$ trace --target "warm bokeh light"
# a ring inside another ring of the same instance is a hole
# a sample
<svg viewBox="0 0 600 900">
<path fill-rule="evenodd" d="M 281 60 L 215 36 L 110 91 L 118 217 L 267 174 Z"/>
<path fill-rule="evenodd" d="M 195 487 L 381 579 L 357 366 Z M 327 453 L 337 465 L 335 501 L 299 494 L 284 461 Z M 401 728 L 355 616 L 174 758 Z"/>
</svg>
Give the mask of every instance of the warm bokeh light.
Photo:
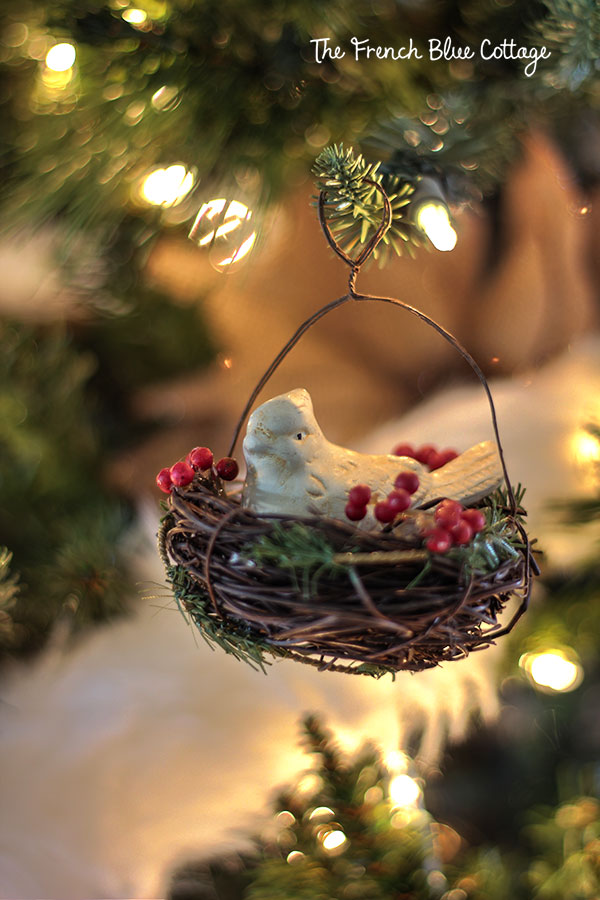
<svg viewBox="0 0 600 900">
<path fill-rule="evenodd" d="M 237 201 L 231 201 L 223 217 L 223 221 L 217 228 L 210 231 L 197 241 L 199 246 L 206 246 L 218 238 L 223 237 L 240 226 L 243 220 L 249 220 L 252 216 L 251 211 L 243 204 Z M 222 213 L 227 202 L 225 197 L 209 201 L 202 206 L 190 234 L 193 240 L 197 223 L 204 219 L 212 220 Z"/>
<path fill-rule="evenodd" d="M 416 221 L 419 228 L 423 231 L 434 246 L 441 251 L 451 251 L 457 244 L 457 234 L 451 224 L 447 208 L 444 204 L 434 201 L 428 201 L 420 206 L 416 215 Z"/>
<path fill-rule="evenodd" d="M 399 750 L 390 750 L 384 756 L 384 762 L 388 770 L 397 774 L 406 773 L 408 766 L 408 758 L 406 754 Z"/>
<path fill-rule="evenodd" d="M 286 858 L 287 864 L 293 864 L 301 862 L 305 859 L 305 854 L 300 851 L 293 850 L 289 853 Z"/>
<path fill-rule="evenodd" d="M 348 841 L 343 831 L 339 830 L 334 830 L 325 834 L 322 840 L 322 845 L 325 850 L 330 851 L 340 848 Z"/>
<path fill-rule="evenodd" d="M 576 462 L 583 465 L 593 462 L 600 462 L 600 442 L 594 436 L 584 429 L 578 429 L 572 436 L 570 445 L 572 454 Z"/>
<path fill-rule="evenodd" d="M 48 68 L 55 72 L 65 72 L 73 67 L 76 57 L 76 50 L 74 44 L 63 42 L 54 45 L 47 53 L 45 59 L 45 63 Z"/>
<path fill-rule="evenodd" d="M 296 787 L 296 792 L 300 795 L 305 797 L 314 794 L 322 788 L 323 783 L 321 777 L 315 773 L 309 772 L 301 778 Z"/>
<path fill-rule="evenodd" d="M 369 805 L 374 805 L 379 803 L 383 800 L 384 796 L 384 792 L 378 784 L 369 788 L 365 791 L 364 798 L 364 802 Z"/>
<path fill-rule="evenodd" d="M 163 85 L 151 96 L 151 103 L 154 109 L 162 112 L 174 109 L 178 104 L 181 98 L 180 92 L 178 88 L 172 85 Z"/>
<path fill-rule="evenodd" d="M 134 26 L 143 25 L 147 19 L 147 14 L 144 10 L 137 8 L 130 8 L 122 11 L 122 17 L 125 21 Z"/>
<path fill-rule="evenodd" d="M 551 649 L 543 652 L 523 654 L 518 663 L 528 675 L 533 683 L 537 686 L 559 692 L 566 692 L 574 689 L 581 683 L 583 676 L 583 669 L 575 659 L 575 654 L 571 653 L 572 658 L 566 655 L 564 651 L 556 649 Z"/>
<path fill-rule="evenodd" d="M 181 202 L 193 187 L 194 181 L 194 175 L 181 164 L 176 164 L 165 168 L 156 168 L 143 179 L 140 189 L 140 196 L 146 202 L 152 205 L 161 206 L 166 208 L 174 206 Z"/>
<path fill-rule="evenodd" d="M 334 811 L 328 807 L 322 806 L 316 808 L 310 813 L 309 818 L 311 820 L 333 817 Z"/>
<path fill-rule="evenodd" d="M 225 267 L 229 266 L 233 263 L 242 259 L 251 251 L 256 239 L 256 234 L 253 232 L 245 241 L 240 244 L 239 248 L 230 255 L 216 262 L 217 267 Z"/>
<path fill-rule="evenodd" d="M 41 80 L 45 88 L 52 94 L 61 92 L 69 85 L 73 78 L 73 69 L 71 68 L 61 71 L 55 71 L 46 67 L 41 74 Z"/>
<path fill-rule="evenodd" d="M 421 788 L 415 780 L 406 774 L 396 775 L 391 781 L 389 786 L 390 798 L 393 805 L 397 807 L 402 807 L 413 806 L 417 804 L 421 796 Z"/>
<path fill-rule="evenodd" d="M 229 201 L 225 198 L 217 198 L 202 204 L 188 237 L 201 247 L 214 247 L 216 254 L 213 263 L 217 269 L 223 270 L 247 256 L 256 241 L 256 234 L 254 230 L 238 244 L 234 232 L 239 231 L 243 233 L 243 228 L 252 218 L 252 211 L 244 204 L 235 200 Z M 219 241 L 223 244 L 222 250 Z"/>
<path fill-rule="evenodd" d="M 289 810 L 284 810 L 279 812 L 276 818 L 277 824 L 281 827 L 291 827 L 296 821 L 295 817 Z"/>
</svg>

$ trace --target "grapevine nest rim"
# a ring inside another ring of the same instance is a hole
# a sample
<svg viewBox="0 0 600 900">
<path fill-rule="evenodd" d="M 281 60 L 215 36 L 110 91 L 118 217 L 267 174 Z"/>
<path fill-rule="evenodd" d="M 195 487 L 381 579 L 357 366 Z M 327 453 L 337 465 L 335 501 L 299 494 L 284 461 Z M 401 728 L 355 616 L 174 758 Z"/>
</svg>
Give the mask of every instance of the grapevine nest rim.
<svg viewBox="0 0 600 900">
<path fill-rule="evenodd" d="M 421 542 L 398 539 L 392 531 L 363 532 L 348 523 L 322 518 L 264 517 L 240 506 L 239 495 L 227 496 L 216 479 L 196 477 L 190 487 L 173 489 L 159 533 L 159 548 L 179 606 L 210 641 L 262 668 L 266 654 L 293 659 L 325 670 L 375 675 L 404 670 L 419 671 L 485 647 L 510 630 L 527 606 L 532 571 L 528 540 L 519 521 L 505 509 L 506 529 L 513 529 L 522 546 L 491 571 L 465 573 L 463 565 L 451 555 L 432 555 L 422 549 Z M 301 572 L 288 555 L 289 567 L 281 566 L 290 542 L 303 533 L 327 551 Z M 265 540 L 284 549 L 279 560 L 252 560 L 253 548 Z M 511 598 L 518 599 L 518 607 L 507 626 L 499 625 L 498 614 Z"/>
<path fill-rule="evenodd" d="M 197 475 L 189 486 L 172 488 L 158 535 L 159 552 L 180 609 L 199 629 L 210 644 L 219 646 L 236 657 L 264 669 L 268 656 L 289 658 L 324 670 L 378 676 L 403 670 L 420 671 L 484 648 L 511 630 L 527 608 L 533 575 L 539 573 L 522 520 L 524 513 L 508 478 L 492 395 L 482 370 L 457 339 L 424 313 L 398 299 L 360 294 L 355 289 L 357 273 L 390 227 L 391 207 L 381 186 L 373 182 L 383 198 L 383 221 L 357 259 L 352 259 L 338 246 L 325 219 L 325 193 L 319 196 L 319 219 L 326 238 L 335 253 L 350 267 L 348 293 L 323 307 L 303 322 L 261 378 L 249 398 L 237 424 L 228 453 L 231 457 L 246 417 L 270 377 L 307 330 L 323 317 L 347 303 L 380 302 L 407 310 L 438 332 L 471 366 L 486 392 L 506 489 L 477 505 L 487 509 L 488 526 L 497 525 L 491 536 L 489 527 L 473 539 L 473 552 L 482 552 L 476 558 L 454 549 L 444 555 L 428 553 L 418 530 L 385 528 L 376 532 L 363 531 L 348 522 L 324 518 L 257 514 L 242 506 L 240 489 L 227 490 L 214 471 Z M 511 600 L 516 604 L 507 625 L 499 621 L 499 614 Z"/>
</svg>

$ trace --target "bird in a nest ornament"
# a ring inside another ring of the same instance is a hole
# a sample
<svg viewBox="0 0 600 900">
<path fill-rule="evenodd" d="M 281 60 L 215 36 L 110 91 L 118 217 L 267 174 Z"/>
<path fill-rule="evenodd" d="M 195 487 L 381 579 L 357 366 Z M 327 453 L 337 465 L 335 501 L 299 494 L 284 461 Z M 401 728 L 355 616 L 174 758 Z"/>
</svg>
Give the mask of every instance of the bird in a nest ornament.
<svg viewBox="0 0 600 900">
<path fill-rule="evenodd" d="M 242 494 L 242 504 L 258 513 L 303 516 L 314 514 L 334 519 L 353 518 L 352 506 L 364 508 L 365 516 L 359 517 L 369 526 L 374 526 L 373 518 L 367 518 L 367 504 L 375 497 L 394 506 L 391 491 L 404 492 L 411 505 L 419 506 L 439 497 L 473 503 L 490 494 L 502 482 L 502 469 L 496 446 L 490 441 L 483 442 L 434 470 L 414 457 L 405 455 L 370 455 L 337 446 L 326 439 L 315 417 L 311 396 L 305 389 L 297 389 L 266 402 L 251 414 L 243 444 L 247 472 Z M 380 507 L 371 511 L 376 520 L 385 521 L 386 512 Z M 367 493 L 356 489 L 365 485 L 370 495 L 364 504 L 360 501 Z M 354 492 L 350 498 L 349 484 Z M 401 493 L 395 505 L 400 505 Z"/>
<path fill-rule="evenodd" d="M 228 454 L 215 462 L 211 449 L 200 446 L 157 476 L 157 484 L 168 496 L 159 534 L 159 549 L 179 608 L 201 631 L 205 638 L 238 658 L 263 668 L 269 656 L 293 659 L 326 670 L 377 676 L 402 670 L 418 671 L 466 656 L 510 631 L 528 605 L 532 574 L 538 571 L 523 522 L 522 488 L 513 489 L 506 471 L 493 401 L 485 376 L 467 351 L 437 323 L 403 301 L 357 293 L 355 276 L 390 226 L 391 206 L 380 184 L 372 182 L 383 197 L 384 221 L 357 259 L 349 258 L 335 241 L 324 216 L 324 193 L 319 200 L 320 223 L 331 247 L 351 268 L 348 293 L 317 311 L 299 327 L 253 390 L 236 428 Z M 471 366 L 481 381 L 489 402 L 495 441 L 484 441 L 462 452 L 399 443 L 389 455 L 363 454 L 328 442 L 317 420 L 309 393 L 300 387 L 265 402 L 251 413 L 243 443 L 247 474 L 242 485 L 234 450 L 243 425 L 271 375 L 306 331 L 322 317 L 345 303 L 382 302 L 404 309 L 435 329 Z M 498 618 L 507 604 L 514 605 L 507 624 Z"/>
</svg>

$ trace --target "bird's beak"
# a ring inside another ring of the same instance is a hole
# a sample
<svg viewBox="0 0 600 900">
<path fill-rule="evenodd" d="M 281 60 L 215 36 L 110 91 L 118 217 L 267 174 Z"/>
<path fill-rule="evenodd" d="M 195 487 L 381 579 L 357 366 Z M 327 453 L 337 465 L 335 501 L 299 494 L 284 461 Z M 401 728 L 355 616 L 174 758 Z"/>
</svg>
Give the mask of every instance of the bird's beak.
<svg viewBox="0 0 600 900">
<path fill-rule="evenodd" d="M 243 443 L 243 448 L 245 453 L 254 454 L 267 453 L 274 437 L 271 431 L 258 423 L 245 437 Z"/>
</svg>

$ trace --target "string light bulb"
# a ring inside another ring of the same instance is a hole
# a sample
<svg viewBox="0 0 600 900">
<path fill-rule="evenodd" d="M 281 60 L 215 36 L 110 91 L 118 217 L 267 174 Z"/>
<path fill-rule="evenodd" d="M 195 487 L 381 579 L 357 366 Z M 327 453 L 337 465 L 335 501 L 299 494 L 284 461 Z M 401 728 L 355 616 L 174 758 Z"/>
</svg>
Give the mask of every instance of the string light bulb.
<svg viewBox="0 0 600 900">
<path fill-rule="evenodd" d="M 347 842 L 347 838 L 343 831 L 337 829 L 325 833 L 321 840 L 322 845 L 325 850 L 329 852 L 341 850 Z"/>
<path fill-rule="evenodd" d="M 198 246 L 209 248 L 211 264 L 220 272 L 226 271 L 235 263 L 239 262 L 249 254 L 256 240 L 256 232 L 251 224 L 253 215 L 252 211 L 242 202 L 221 197 L 204 203 L 200 209 L 189 234 L 190 239 Z"/>
<path fill-rule="evenodd" d="M 74 45 L 68 42 L 62 42 L 53 45 L 47 53 L 45 59 L 45 63 L 46 67 L 54 72 L 66 72 L 72 68 L 75 62 L 76 56 L 76 49 Z"/>
<path fill-rule="evenodd" d="M 417 805 L 421 797 L 421 789 L 418 783 L 407 774 L 401 774 L 396 776 L 390 781 L 389 790 L 391 802 L 394 807 L 409 807 Z"/>
<path fill-rule="evenodd" d="M 451 223 L 448 207 L 443 193 L 440 186 L 433 178 L 427 176 L 419 179 L 417 187 L 411 201 L 413 219 L 416 225 L 427 237 L 438 250 L 447 252 L 453 250 L 457 242 L 457 234 Z"/>
<path fill-rule="evenodd" d="M 137 8 L 128 8 L 121 13 L 122 17 L 126 22 L 134 27 L 144 25 L 148 18 L 147 14 L 144 10 Z"/>
<path fill-rule="evenodd" d="M 433 201 L 422 204 L 417 213 L 416 220 L 418 225 L 435 247 L 441 251 L 452 251 L 457 244 L 457 234 L 452 226 L 446 207 Z"/>
<path fill-rule="evenodd" d="M 139 190 L 139 194 L 142 200 L 151 205 L 167 208 L 175 206 L 183 200 L 193 187 L 195 179 L 194 174 L 181 164 L 175 164 L 165 168 L 155 168 L 143 178 Z"/>
<path fill-rule="evenodd" d="M 384 763 L 389 771 L 398 774 L 403 774 L 407 772 L 409 760 L 406 754 L 402 751 L 395 749 L 393 749 L 384 754 Z"/>
<path fill-rule="evenodd" d="M 585 429 L 581 428 L 574 433 L 571 440 L 571 448 L 574 459 L 578 464 L 587 464 L 591 462 L 600 462 L 600 441 Z"/>
<path fill-rule="evenodd" d="M 523 654 L 519 660 L 519 665 L 525 672 L 535 687 L 555 692 L 569 692 L 578 687 L 583 678 L 583 670 L 573 651 L 565 651 L 561 649 L 550 649 L 542 652 L 534 652 Z"/>
</svg>

